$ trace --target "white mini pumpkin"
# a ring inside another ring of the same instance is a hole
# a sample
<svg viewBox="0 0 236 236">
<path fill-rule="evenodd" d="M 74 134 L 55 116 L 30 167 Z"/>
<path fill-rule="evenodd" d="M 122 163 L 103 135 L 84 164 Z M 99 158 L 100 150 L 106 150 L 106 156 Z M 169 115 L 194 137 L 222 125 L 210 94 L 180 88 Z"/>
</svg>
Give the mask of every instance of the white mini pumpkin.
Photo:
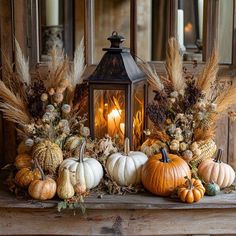
<svg viewBox="0 0 236 236">
<path fill-rule="evenodd" d="M 59 169 L 59 173 L 63 171 L 66 167 L 70 172 L 70 180 L 73 186 L 78 183 L 79 183 L 86 186 L 86 189 L 90 189 L 96 187 L 100 182 L 103 176 L 103 170 L 102 166 L 96 159 L 89 157 L 84 157 L 84 154 L 86 145 L 86 141 L 84 141 L 80 149 L 79 157 L 75 157 L 69 158 L 63 161 Z"/>
<path fill-rule="evenodd" d="M 125 140 L 124 149 L 124 153 L 119 152 L 113 154 L 109 156 L 107 161 L 106 164 L 106 168 L 108 172 L 112 179 L 122 186 L 126 186 L 140 184 L 141 182 L 141 170 L 143 165 L 148 159 L 148 158 L 144 153 L 136 151 L 130 151 L 129 143 L 129 139 L 127 137 Z"/>
</svg>

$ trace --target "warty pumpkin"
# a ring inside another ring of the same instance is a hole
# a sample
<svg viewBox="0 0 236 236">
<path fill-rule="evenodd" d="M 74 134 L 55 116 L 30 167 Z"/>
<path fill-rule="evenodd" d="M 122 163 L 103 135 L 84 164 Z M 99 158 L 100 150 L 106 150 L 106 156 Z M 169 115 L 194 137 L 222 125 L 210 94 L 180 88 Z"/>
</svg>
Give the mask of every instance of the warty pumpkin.
<svg viewBox="0 0 236 236">
<path fill-rule="evenodd" d="M 130 151 L 129 139 L 127 138 L 125 139 L 124 148 L 124 153 L 118 152 L 119 153 L 114 153 L 109 156 L 106 163 L 106 168 L 108 172 L 108 173 L 114 181 L 118 184 L 122 186 L 127 186 L 131 185 L 140 184 L 141 182 L 141 170 L 143 165 L 147 160 L 148 159 L 146 155 L 142 152 L 134 151 Z"/>
<path fill-rule="evenodd" d="M 40 166 L 42 166 L 43 170 L 47 173 L 51 174 L 55 174 L 56 173 L 58 168 L 62 162 L 63 160 L 63 155 L 62 151 L 58 145 L 48 140 L 45 140 L 38 143 L 33 147 L 32 156 L 35 160 L 35 157 L 39 162 Z"/>
<path fill-rule="evenodd" d="M 179 186 L 185 183 L 185 176 L 191 177 L 191 172 L 189 167 L 187 163 L 180 157 L 176 155 L 172 154 L 167 154 L 166 149 L 160 148 L 161 153 L 149 158 L 147 162 L 144 165 L 142 169 L 142 182 L 145 188 L 152 193 L 156 195 L 163 196 L 169 196 L 177 186 Z"/>
<path fill-rule="evenodd" d="M 24 154 L 26 153 L 17 155 L 16 160 L 15 158 L 15 162 L 14 164 L 18 170 L 22 169 L 23 168 L 30 168 L 32 166 L 33 162 L 33 161 L 32 157 L 28 154 Z"/>
<path fill-rule="evenodd" d="M 199 165 L 198 170 L 198 174 L 206 183 L 213 182 L 217 184 L 218 184 L 221 189 L 227 187 L 228 187 L 234 182 L 235 178 L 235 172 L 231 166 L 221 161 L 222 158 L 223 150 L 219 149 L 215 158 L 213 159 L 209 159 L 205 160 Z"/>
<path fill-rule="evenodd" d="M 28 191 L 29 195 L 34 199 L 39 200 L 46 200 L 51 199 L 55 196 L 56 192 L 57 186 L 56 182 L 51 178 L 45 175 L 36 158 L 35 162 L 36 161 L 37 168 L 38 168 L 41 174 L 41 179 L 35 180 L 32 181 L 29 186 Z"/>
<path fill-rule="evenodd" d="M 95 159 L 91 157 L 84 157 L 85 149 L 86 145 L 86 141 L 84 141 L 80 149 L 79 156 L 74 157 L 64 160 L 60 166 L 59 171 L 59 173 L 63 171 L 64 168 L 68 169 L 70 173 L 70 177 L 71 183 L 73 186 L 77 183 L 79 182 L 81 184 L 86 186 L 86 189 L 90 189 L 96 187 L 100 182 L 103 176 L 103 169 L 101 164 Z"/>
<path fill-rule="evenodd" d="M 57 181 L 57 194 L 59 198 L 64 199 L 70 198 L 74 196 L 75 193 L 74 188 L 70 181 L 70 174 L 68 169 L 63 169 L 60 173 L 58 178 Z"/>
<path fill-rule="evenodd" d="M 191 203 L 196 202 L 203 198 L 205 191 L 205 189 L 199 179 L 193 179 L 195 178 L 189 179 L 191 178 L 186 177 L 186 181 L 184 185 L 179 187 L 178 190 L 178 196 L 182 202 Z"/>
<path fill-rule="evenodd" d="M 30 168 L 22 168 L 17 172 L 15 177 L 15 181 L 17 185 L 23 188 L 28 187 L 33 180 L 36 180 L 41 178 L 41 174 L 39 170 L 36 168 L 35 167 L 32 171 Z"/>
</svg>

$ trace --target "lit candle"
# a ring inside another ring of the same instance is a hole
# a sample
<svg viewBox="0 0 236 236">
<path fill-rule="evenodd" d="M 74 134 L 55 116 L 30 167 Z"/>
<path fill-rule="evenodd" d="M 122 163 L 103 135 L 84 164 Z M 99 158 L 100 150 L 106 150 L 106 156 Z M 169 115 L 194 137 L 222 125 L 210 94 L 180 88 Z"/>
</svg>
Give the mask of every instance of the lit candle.
<svg viewBox="0 0 236 236">
<path fill-rule="evenodd" d="M 202 0 L 198 0 L 198 15 L 199 31 L 199 39 L 202 40 L 203 30 L 203 7 L 204 1 Z"/>
<path fill-rule="evenodd" d="M 184 40 L 184 13 L 182 9 L 178 9 L 177 20 L 177 36 L 180 47 L 181 50 L 184 51 L 185 51 Z"/>
<path fill-rule="evenodd" d="M 114 137 L 115 134 L 119 134 L 119 131 L 121 119 L 121 113 L 122 111 L 117 109 L 113 109 L 108 115 L 108 132 L 109 136 Z"/>
<path fill-rule="evenodd" d="M 46 10 L 46 25 L 49 26 L 55 26 L 59 24 L 59 0 L 46 0 L 46 6 L 45 4 Z"/>
</svg>

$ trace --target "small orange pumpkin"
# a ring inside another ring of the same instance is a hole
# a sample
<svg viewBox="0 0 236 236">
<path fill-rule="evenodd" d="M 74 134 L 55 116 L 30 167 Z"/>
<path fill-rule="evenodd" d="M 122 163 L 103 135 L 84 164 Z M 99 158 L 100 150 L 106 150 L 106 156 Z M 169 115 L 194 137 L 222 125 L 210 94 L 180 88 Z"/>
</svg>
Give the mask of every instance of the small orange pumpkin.
<svg viewBox="0 0 236 236">
<path fill-rule="evenodd" d="M 161 154 L 157 154 L 150 158 L 148 160 L 144 165 L 142 171 L 142 182 L 145 188 L 154 194 L 162 196 L 166 196 L 170 195 L 175 188 L 185 183 L 185 176 L 191 177 L 191 172 L 189 167 L 187 163 L 180 157 L 176 155 L 172 154 L 167 154 L 166 149 L 160 148 Z"/>
<path fill-rule="evenodd" d="M 51 199 L 55 196 L 56 192 L 57 186 L 56 182 L 51 178 L 45 175 L 42 169 L 38 163 L 37 158 L 36 160 L 36 164 L 41 174 L 42 178 L 37 180 L 33 180 L 30 184 L 28 190 L 29 195 L 34 199 L 39 200 L 44 200 Z"/>
<path fill-rule="evenodd" d="M 36 168 L 33 170 L 29 169 L 31 168 L 24 168 L 20 169 L 16 174 L 15 179 L 16 184 L 21 187 L 23 188 L 28 187 L 33 180 L 36 180 L 41 178 L 41 176 L 40 171 Z"/>
<path fill-rule="evenodd" d="M 15 158 L 15 163 L 14 163 L 17 169 L 28 168 L 30 168 L 32 166 L 33 162 L 33 160 L 30 155 L 29 155 L 25 153 L 23 154 L 21 154 L 17 155 L 16 160 Z"/>
<path fill-rule="evenodd" d="M 191 203 L 196 202 L 203 198 L 205 191 L 205 189 L 199 179 L 193 179 L 195 178 L 190 179 L 187 177 L 186 176 L 186 181 L 184 185 L 178 188 L 178 196 L 182 202 Z"/>
</svg>

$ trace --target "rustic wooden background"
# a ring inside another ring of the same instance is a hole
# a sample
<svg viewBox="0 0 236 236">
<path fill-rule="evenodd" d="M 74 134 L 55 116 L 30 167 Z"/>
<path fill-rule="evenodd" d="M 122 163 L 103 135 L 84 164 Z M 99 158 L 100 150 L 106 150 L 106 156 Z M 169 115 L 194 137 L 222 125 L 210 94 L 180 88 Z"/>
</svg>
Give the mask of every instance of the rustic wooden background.
<svg viewBox="0 0 236 236">
<path fill-rule="evenodd" d="M 35 66 L 36 58 L 35 54 L 37 45 L 35 44 L 36 26 L 34 12 L 35 14 L 35 1 L 23 0 L 0 0 L 0 48 L 1 48 L 0 63 L 4 66 L 3 53 L 8 56 L 14 64 L 14 38 L 16 38 L 21 46 L 25 55 L 28 55 L 32 66 Z M 86 72 L 87 76 L 95 67 L 89 64 L 93 61 L 91 58 L 94 54 L 92 49 L 96 46 L 95 58 L 100 58 L 101 47 L 108 46 L 105 39 L 107 35 L 92 32 L 93 27 L 99 28 L 99 24 L 103 24 L 105 22 L 98 22 L 98 15 L 103 13 L 103 8 L 109 9 L 116 8 L 117 0 L 111 4 L 108 0 L 106 5 L 100 1 L 96 1 L 95 16 L 92 15 L 92 8 L 94 8 L 90 0 L 86 1 L 82 0 L 75 0 L 75 20 L 74 24 L 75 30 L 75 44 L 78 44 L 85 30 L 86 54 L 86 60 L 89 65 Z M 226 115 L 222 115 L 222 117 L 217 124 L 217 130 L 216 139 L 217 145 L 225 150 L 224 160 L 232 165 L 236 170 L 236 122 L 229 119 Z M 16 146 L 17 142 L 13 124 L 9 123 L 0 117 L 0 166 L 13 161 L 16 154 Z M 204 9 L 204 16 L 207 20 L 204 26 L 205 37 L 204 39 L 206 46 L 203 52 L 203 57 L 206 59 L 209 55 L 217 37 L 217 22 L 218 18 L 216 12 L 219 7 L 216 0 L 207 0 Z M 142 1 L 130 0 L 130 7 L 126 10 L 131 12 L 130 21 L 127 17 L 127 25 L 130 26 L 130 36 L 131 40 L 129 45 L 134 54 L 138 53 L 138 48 L 146 46 L 138 43 L 138 37 L 142 37 L 152 29 L 144 27 L 144 31 L 140 33 L 137 28 L 137 24 L 140 20 L 136 12 L 143 12 L 139 9 L 145 9 L 146 6 L 136 5 Z M 236 74 L 236 5 L 234 0 L 234 17 L 232 61 L 232 65 L 220 65 L 219 79 L 223 81 L 234 81 Z M 167 37 L 176 35 L 175 27 L 176 23 L 176 18 L 177 0 L 167 0 L 167 6 L 170 11 L 168 15 L 167 25 L 168 31 Z M 204 64 L 200 62 L 196 69 L 193 69 L 192 63 L 185 63 L 185 67 L 197 74 Z M 119 27 L 119 20 L 122 16 L 119 8 L 117 8 L 117 15 L 113 15 L 112 22 Z M 163 62 L 153 62 L 157 69 L 159 74 L 163 74 L 165 72 Z M 112 24 L 107 24 L 108 34 L 112 28 Z M 143 20 L 148 24 L 151 20 L 143 16 Z M 95 27 L 92 23 L 92 17 L 95 17 Z M 151 55 L 143 54 L 143 57 L 148 57 Z M 1 78 L 4 79 L 4 76 L 1 72 Z M 108 15 L 116 14 L 115 11 Z"/>
</svg>

